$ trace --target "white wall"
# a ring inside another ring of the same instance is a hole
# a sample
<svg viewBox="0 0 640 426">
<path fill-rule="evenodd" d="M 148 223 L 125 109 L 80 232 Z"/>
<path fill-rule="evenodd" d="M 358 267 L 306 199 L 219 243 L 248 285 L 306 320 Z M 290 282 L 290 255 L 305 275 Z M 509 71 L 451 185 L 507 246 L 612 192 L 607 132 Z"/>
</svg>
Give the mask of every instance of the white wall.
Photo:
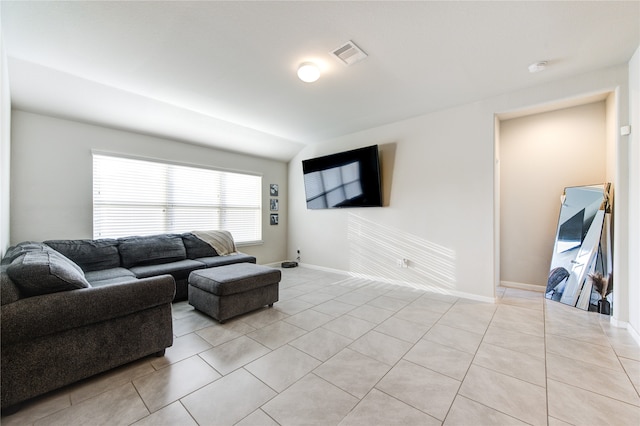
<svg viewBox="0 0 640 426">
<path fill-rule="evenodd" d="M 10 242 L 10 168 L 11 144 L 10 140 L 11 134 L 11 105 L 7 60 L 2 41 L 2 34 L 0 30 L 0 139 L 0 257 L 2 257 Z"/>
<path fill-rule="evenodd" d="M 531 88 L 478 102 L 428 114 L 412 119 L 345 136 L 307 147 L 289 163 L 290 214 L 289 257 L 293 257 L 296 248 L 301 247 L 303 263 L 360 274 L 374 275 L 387 280 L 400 280 L 449 292 L 491 299 L 499 278 L 494 271 L 496 263 L 494 217 L 494 175 L 496 159 L 494 152 L 495 115 L 595 93 L 611 92 L 620 87 L 627 91 L 627 69 L 625 65 L 534 87 L 534 76 Z M 302 183 L 301 160 L 338 151 L 378 143 L 396 143 L 396 152 L 392 175 L 384 178 L 392 178 L 390 205 L 384 208 L 313 211 L 306 210 Z M 397 268 L 395 262 L 398 257 L 406 257 L 410 262 L 408 269 Z M 627 120 L 627 106 L 621 105 L 619 112 Z"/>
<path fill-rule="evenodd" d="M 500 132 L 500 151 L 501 243 L 500 276 L 502 282 L 540 286 L 545 288 L 551 261 L 560 206 L 560 197 L 565 187 L 604 183 L 606 179 L 606 120 L 605 101 L 502 121 Z"/>
<path fill-rule="evenodd" d="M 491 199 L 493 175 L 492 169 L 482 171 L 471 180 L 466 177 L 477 169 L 477 163 L 492 162 L 493 153 L 476 144 L 466 143 L 482 136 L 475 133 L 483 118 L 492 122 L 493 116 L 480 114 L 476 105 L 467 105 L 456 109 L 456 116 L 470 125 L 456 126 L 457 139 L 451 140 L 450 110 L 336 139 L 307 150 L 290 163 L 290 204 L 292 220 L 290 247 L 301 247 L 303 262 L 356 273 L 409 282 L 429 287 L 443 288 L 453 292 L 472 292 L 473 288 L 467 286 L 475 275 L 490 276 L 492 270 L 491 251 L 477 252 L 474 241 L 491 240 L 492 205 L 483 201 Z M 300 159 L 368 144 L 395 144 L 395 164 L 388 164 L 390 160 L 383 151 L 382 159 L 384 180 L 392 179 L 388 207 L 359 209 L 306 211 L 303 192 Z M 409 259 L 409 269 L 400 269 L 395 263 L 400 258 Z M 490 128 L 482 130 L 489 139 L 494 129 Z M 480 296 L 493 297 L 492 290 Z M 453 226 L 441 226 L 446 222 Z"/>
<path fill-rule="evenodd" d="M 27 240 L 43 241 L 47 239 L 92 238 L 92 161 L 91 150 L 97 150 L 186 163 L 263 174 L 263 245 L 241 247 L 242 251 L 256 256 L 259 263 L 269 263 L 283 260 L 286 254 L 287 192 L 287 164 L 282 162 L 226 152 L 149 136 L 66 120 L 13 109 L 12 119 L 11 224 L 11 244 Z M 269 226 L 269 195 L 268 186 L 272 182 L 280 185 L 280 226 Z"/>
<path fill-rule="evenodd" d="M 632 131 L 626 142 L 629 147 L 629 253 L 629 272 L 628 276 L 629 282 L 628 290 L 629 302 L 629 324 L 640 344 L 640 211 L 640 48 L 637 49 L 629 64 L 629 121 Z"/>
</svg>

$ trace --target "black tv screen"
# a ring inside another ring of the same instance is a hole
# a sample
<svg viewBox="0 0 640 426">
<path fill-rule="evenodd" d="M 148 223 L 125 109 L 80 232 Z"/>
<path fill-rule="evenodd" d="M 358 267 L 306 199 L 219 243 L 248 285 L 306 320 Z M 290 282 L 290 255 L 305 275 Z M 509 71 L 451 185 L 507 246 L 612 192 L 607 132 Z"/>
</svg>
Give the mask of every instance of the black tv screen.
<svg viewBox="0 0 640 426">
<path fill-rule="evenodd" d="M 380 163 L 378 145 L 371 146 L 302 161 L 307 208 L 312 209 L 344 208 L 349 207 L 382 207 Z"/>
</svg>

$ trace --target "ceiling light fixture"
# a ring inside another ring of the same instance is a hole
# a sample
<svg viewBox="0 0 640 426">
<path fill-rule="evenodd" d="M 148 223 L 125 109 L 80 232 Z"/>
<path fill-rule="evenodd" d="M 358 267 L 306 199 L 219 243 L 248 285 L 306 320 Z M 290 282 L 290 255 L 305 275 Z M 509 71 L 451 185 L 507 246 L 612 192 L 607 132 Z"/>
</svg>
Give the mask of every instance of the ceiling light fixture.
<svg viewBox="0 0 640 426">
<path fill-rule="evenodd" d="M 310 83 L 314 82 L 318 80 L 320 76 L 320 71 L 317 65 L 310 62 L 305 62 L 299 65 L 297 73 L 298 77 L 304 82 Z"/>
<path fill-rule="evenodd" d="M 538 61 L 540 62 L 531 63 L 533 64 L 529 65 L 528 69 L 530 73 L 536 73 L 541 72 L 545 70 L 549 62 L 545 61 Z"/>
</svg>

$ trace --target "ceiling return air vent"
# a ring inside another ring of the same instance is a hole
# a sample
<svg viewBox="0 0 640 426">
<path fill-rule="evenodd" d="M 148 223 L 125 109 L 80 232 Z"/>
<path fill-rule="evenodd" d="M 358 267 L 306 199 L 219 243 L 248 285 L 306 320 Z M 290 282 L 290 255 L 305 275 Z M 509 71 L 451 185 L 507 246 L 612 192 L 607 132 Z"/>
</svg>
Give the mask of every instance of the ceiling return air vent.
<svg viewBox="0 0 640 426">
<path fill-rule="evenodd" d="M 367 54 L 358 47 L 354 42 L 350 40 L 346 43 L 331 52 L 332 56 L 333 55 L 343 63 L 348 66 L 352 65 L 366 58 Z"/>
</svg>

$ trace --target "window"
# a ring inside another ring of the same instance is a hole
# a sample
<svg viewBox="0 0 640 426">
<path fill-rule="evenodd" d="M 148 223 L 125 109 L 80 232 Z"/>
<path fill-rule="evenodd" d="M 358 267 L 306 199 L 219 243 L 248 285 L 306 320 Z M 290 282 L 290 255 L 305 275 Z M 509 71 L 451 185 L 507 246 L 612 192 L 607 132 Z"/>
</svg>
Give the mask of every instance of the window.
<svg viewBox="0 0 640 426">
<path fill-rule="evenodd" d="M 189 232 L 195 230 L 229 230 L 238 244 L 261 241 L 262 224 L 261 219 L 262 208 L 261 195 L 262 180 L 260 176 L 127 158 L 93 153 L 93 238 L 117 238 L 123 236 Z"/>
</svg>

